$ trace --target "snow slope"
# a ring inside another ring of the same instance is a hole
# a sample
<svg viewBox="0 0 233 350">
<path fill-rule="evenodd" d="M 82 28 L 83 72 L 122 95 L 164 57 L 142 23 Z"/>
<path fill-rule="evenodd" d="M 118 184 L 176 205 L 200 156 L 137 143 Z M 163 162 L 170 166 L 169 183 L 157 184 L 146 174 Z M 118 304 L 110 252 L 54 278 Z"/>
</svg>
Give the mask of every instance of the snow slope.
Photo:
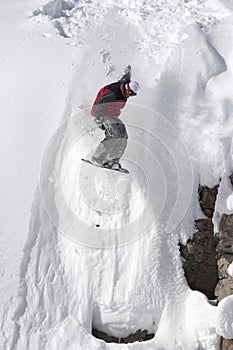
<svg viewBox="0 0 233 350">
<path fill-rule="evenodd" d="M 0 19 L 1 36 L 0 47 L 0 60 L 1 92 L 0 107 L 2 115 L 1 140 L 2 145 L 0 155 L 2 164 L 0 178 L 0 194 L 2 201 L 0 227 L 0 247 L 1 254 L 0 277 L 1 281 L 0 286 L 0 314 L 2 319 L 4 306 L 10 297 L 17 289 L 19 283 L 20 265 L 23 255 L 23 248 L 26 242 L 31 214 L 31 206 L 34 199 L 35 189 L 38 185 L 39 179 L 39 167 L 41 156 L 45 147 L 58 124 L 65 108 L 73 61 L 73 53 L 71 49 L 67 50 L 64 41 L 55 34 L 55 29 L 48 23 L 39 28 L 35 23 L 27 19 L 39 2 L 29 2 L 15 1 L 1 4 Z M 54 40 L 45 39 L 45 33 L 49 33 Z"/>
<path fill-rule="evenodd" d="M 222 179 L 215 216 L 216 228 L 221 214 L 227 208 L 231 212 L 229 187 L 224 179 L 231 172 L 232 108 L 231 88 L 232 74 L 231 67 L 232 13 L 227 2 L 213 1 L 160 1 L 153 3 L 126 1 L 116 4 L 108 0 L 100 2 L 80 1 L 76 2 L 54 1 L 34 12 L 35 16 L 25 21 L 34 27 L 36 37 L 31 42 L 44 53 L 53 44 L 54 61 L 47 57 L 46 77 L 37 76 L 39 87 L 32 91 L 33 81 L 24 84 L 30 87 L 32 98 L 41 98 L 40 111 L 30 109 L 34 120 L 38 114 L 52 114 L 55 104 L 58 111 L 52 122 L 62 119 L 58 128 L 51 122 L 51 129 L 55 131 L 49 142 L 47 133 L 40 140 L 45 146 L 40 167 L 39 186 L 35 193 L 27 242 L 15 265 L 22 259 L 19 271 L 20 287 L 8 302 L 4 301 L 1 347 L 7 349 L 118 349 L 119 344 L 108 344 L 91 336 L 92 326 L 116 337 L 124 337 L 142 328 L 155 333 L 155 337 L 148 342 L 119 345 L 123 349 L 164 349 L 168 350 L 218 349 L 220 334 L 232 339 L 233 333 L 231 318 L 232 298 L 226 298 L 217 307 L 210 304 L 205 296 L 189 288 L 184 277 L 178 244 L 187 240 L 194 231 L 194 219 L 201 216 L 197 195 L 198 184 L 214 186 Z M 130 62 L 133 68 L 133 78 L 140 81 L 142 88 L 138 97 L 129 101 L 122 115 L 129 132 L 129 142 L 123 163 L 130 171 L 130 175 L 117 174 L 82 163 L 80 159 L 93 151 L 102 134 L 94 128 L 89 113 L 90 105 L 99 87 L 119 76 L 124 66 Z M 56 86 L 56 103 L 47 96 L 48 92 L 54 94 L 53 86 Z M 70 54 L 69 67 L 63 59 L 64 51 Z M 54 35 L 51 22 L 61 36 Z M 61 66 L 57 66 L 57 57 L 61 58 Z M 49 74 L 55 71 L 56 81 Z M 30 127 L 30 134 L 34 140 L 35 135 Z M 60 85 L 66 79 L 66 89 Z M 1 232 L 8 233 L 4 225 Z M 72 81 L 66 76 L 72 73 Z M 30 189 L 27 193 L 30 202 Z M 38 153 L 43 154 L 39 146 Z"/>
</svg>

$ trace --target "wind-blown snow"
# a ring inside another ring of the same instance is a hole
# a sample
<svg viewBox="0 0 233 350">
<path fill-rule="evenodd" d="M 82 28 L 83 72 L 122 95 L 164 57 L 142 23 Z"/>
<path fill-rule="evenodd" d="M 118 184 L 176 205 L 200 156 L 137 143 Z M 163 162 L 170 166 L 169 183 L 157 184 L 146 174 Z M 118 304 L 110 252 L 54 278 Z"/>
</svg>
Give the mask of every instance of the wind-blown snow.
<svg viewBox="0 0 233 350">
<path fill-rule="evenodd" d="M 155 333 L 155 337 L 148 342 L 120 345 L 124 349 L 192 350 L 197 349 L 213 350 L 218 348 L 220 335 L 233 339 L 231 297 L 225 298 L 218 307 L 211 305 L 205 296 L 189 289 L 184 276 L 179 251 L 179 241 L 186 242 L 194 232 L 194 219 L 201 217 L 197 194 L 198 185 L 214 186 L 221 180 L 214 221 L 217 228 L 221 213 L 232 213 L 232 193 L 228 177 L 232 170 L 232 72 L 231 68 L 232 10 L 219 1 L 157 1 L 156 4 L 143 1 L 124 1 L 116 4 L 111 1 L 58 1 L 48 3 L 34 10 L 34 17 L 25 19 L 24 25 L 33 26 L 34 39 L 30 41 L 34 48 L 45 53 L 49 49 L 54 55 L 54 59 L 42 68 L 35 81 L 42 82 L 34 87 L 31 74 L 27 83 L 31 90 L 30 97 L 42 97 L 37 104 L 41 109 L 30 109 L 34 120 L 39 120 L 47 130 L 47 122 L 53 111 L 56 123 L 63 116 L 57 131 L 55 124 L 50 127 L 55 132 L 48 143 L 48 134 L 40 140 L 45 147 L 41 159 L 39 186 L 35 193 L 28 238 L 24 249 L 20 271 L 20 286 L 8 303 L 5 300 L 0 344 L 2 349 L 120 349 L 118 344 L 108 344 L 91 336 L 92 326 L 116 337 L 125 337 L 141 328 Z M 119 77 L 127 63 L 132 64 L 133 78 L 139 80 L 142 88 L 137 98 L 130 100 L 121 115 L 129 131 L 129 143 L 122 163 L 130 169 L 130 175 L 124 175 L 86 165 L 79 160 L 91 152 L 102 136 L 101 130 L 95 130 L 89 114 L 91 104 L 99 87 Z M 68 73 L 73 80 L 65 80 L 66 90 L 61 82 Z M 63 56 L 65 51 L 68 55 L 69 68 Z M 33 144 L 35 133 L 31 130 L 32 139 L 27 145 Z M 39 115 L 47 113 L 46 123 Z M 55 35 L 51 22 L 61 36 Z M 24 67 L 34 70 L 25 60 Z M 28 57 L 26 47 L 22 57 Z M 18 56 L 12 56 L 14 62 L 18 62 Z M 62 65 L 56 65 L 59 57 Z M 35 179 L 30 186 L 35 188 Z M 46 56 L 45 63 L 51 60 Z"/>
</svg>

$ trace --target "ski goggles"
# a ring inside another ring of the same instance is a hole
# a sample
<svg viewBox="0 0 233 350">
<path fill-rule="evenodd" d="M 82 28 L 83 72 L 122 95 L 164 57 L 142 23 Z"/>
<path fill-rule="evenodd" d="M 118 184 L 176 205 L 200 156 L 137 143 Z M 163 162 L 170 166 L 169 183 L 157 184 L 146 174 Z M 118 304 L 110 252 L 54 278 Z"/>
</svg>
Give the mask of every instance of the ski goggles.
<svg viewBox="0 0 233 350">
<path fill-rule="evenodd" d="M 138 95 L 131 90 L 128 90 L 130 91 L 128 92 L 129 96 L 135 96 Z"/>
</svg>

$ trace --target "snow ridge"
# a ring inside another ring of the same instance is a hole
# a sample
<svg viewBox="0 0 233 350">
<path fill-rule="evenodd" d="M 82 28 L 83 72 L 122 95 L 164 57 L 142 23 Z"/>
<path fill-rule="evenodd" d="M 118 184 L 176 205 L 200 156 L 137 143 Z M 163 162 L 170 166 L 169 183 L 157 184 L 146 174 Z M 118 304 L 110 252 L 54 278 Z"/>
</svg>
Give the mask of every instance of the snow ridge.
<svg viewBox="0 0 233 350">
<path fill-rule="evenodd" d="M 211 12 L 212 8 L 207 0 L 191 1 L 170 0 L 168 1 L 160 0 L 155 3 L 143 0 L 116 2 L 109 0 L 99 0 L 92 2 L 85 0 L 68 2 L 60 0 L 55 0 L 48 3 L 34 13 L 37 23 L 45 21 L 45 15 L 48 20 L 53 22 L 59 33 L 63 36 L 70 39 L 73 45 L 86 45 L 88 33 L 95 36 L 102 44 L 99 50 L 99 54 L 102 58 L 104 64 L 107 60 L 108 65 L 106 68 L 107 75 L 114 71 L 119 60 L 114 51 L 114 47 L 121 45 L 124 50 L 125 30 L 121 31 L 121 26 L 126 27 L 127 31 L 131 38 L 128 44 L 133 50 L 133 55 L 137 55 L 137 60 L 143 62 L 143 72 L 138 72 L 145 75 L 148 86 L 155 83 L 161 69 L 169 54 L 179 41 L 179 32 L 189 24 L 199 23 L 204 31 L 210 31 L 217 23 L 219 18 L 227 14 L 223 13 Z M 215 0 L 216 6 L 219 6 L 219 2 Z M 134 64 L 131 54 L 130 62 Z M 113 37 L 116 39 L 114 44 Z"/>
</svg>

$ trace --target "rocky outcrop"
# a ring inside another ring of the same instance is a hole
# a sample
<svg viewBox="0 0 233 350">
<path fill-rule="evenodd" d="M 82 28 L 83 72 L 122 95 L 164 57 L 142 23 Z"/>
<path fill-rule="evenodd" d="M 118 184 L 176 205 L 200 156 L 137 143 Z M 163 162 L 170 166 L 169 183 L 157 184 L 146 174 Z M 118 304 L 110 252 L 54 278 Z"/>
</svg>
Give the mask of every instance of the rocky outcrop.
<svg viewBox="0 0 233 350">
<path fill-rule="evenodd" d="M 218 265 L 219 281 L 216 287 L 215 292 L 216 296 L 219 301 L 225 297 L 233 294 L 233 278 L 228 274 L 227 270 L 229 265 L 233 260 L 233 215 L 226 215 L 224 214 L 221 219 L 219 232 L 217 236 L 218 236 L 218 244 L 216 249 L 218 253 Z"/>
<path fill-rule="evenodd" d="M 199 200 L 201 208 L 204 213 L 207 217 L 212 218 L 214 213 L 216 197 L 218 192 L 218 188 L 219 186 L 218 185 L 213 188 L 209 188 L 205 186 L 200 186 L 199 189 Z"/>
<path fill-rule="evenodd" d="M 187 281 L 191 289 L 200 291 L 206 295 L 210 299 L 215 299 L 215 295 L 214 293 L 215 287 L 218 282 L 218 271 L 216 259 L 216 247 L 218 242 L 216 238 L 213 234 L 213 226 L 210 218 L 205 220 L 198 220 L 196 224 L 198 231 L 194 236 L 192 240 L 189 240 L 186 246 L 181 246 L 180 248 L 183 259 L 183 265 Z"/>
<path fill-rule="evenodd" d="M 233 294 L 233 278 L 228 274 L 227 270 L 229 265 L 233 260 L 233 215 L 228 215 L 224 214 L 221 219 L 219 230 L 219 233 L 217 234 L 218 240 L 218 244 L 216 249 L 218 253 L 218 265 L 219 281 L 216 287 L 215 293 L 219 301 L 225 297 Z M 233 190 L 233 173 L 230 178 L 232 185 Z"/>
<path fill-rule="evenodd" d="M 220 346 L 220 350 L 233 350 L 233 342 L 230 338 L 229 340 L 227 339 L 221 338 Z"/>
<path fill-rule="evenodd" d="M 111 336 L 110 336 L 103 332 L 99 331 L 94 328 L 92 330 L 92 335 L 99 339 L 101 339 L 108 343 L 123 343 L 128 344 L 126 343 L 141 342 L 146 341 L 151 339 L 155 336 L 154 335 L 153 333 L 149 333 L 145 330 L 139 330 L 135 333 L 128 336 L 129 337 L 122 338 L 118 338 Z"/>
<path fill-rule="evenodd" d="M 216 287 L 215 292 L 216 296 L 219 301 L 225 297 L 233 294 L 233 278 L 228 274 L 227 270 L 229 265 L 233 260 L 233 215 L 226 215 L 224 214 L 221 219 L 219 230 L 219 233 L 217 234 L 218 240 L 218 244 L 216 249 L 218 253 L 218 269 L 219 281 Z M 221 338 L 220 350 L 233 350 L 233 339 L 227 339 Z M 230 179 L 233 186 L 233 173 L 230 177 Z"/>
<path fill-rule="evenodd" d="M 198 232 L 194 234 L 193 239 L 188 241 L 187 245 L 180 247 L 186 279 L 191 288 L 202 292 L 210 299 L 216 299 L 219 301 L 225 297 L 233 294 L 233 278 L 228 274 L 227 270 L 229 265 L 233 260 L 233 215 L 223 215 L 220 224 L 219 233 L 214 237 L 212 220 L 218 188 L 216 185 L 214 188 L 210 189 L 206 187 L 200 187 L 199 191 L 200 205 L 203 212 L 209 218 L 195 221 Z M 221 338 L 220 350 L 233 350 L 233 340 Z M 233 186 L 233 173 L 230 178 Z"/>
<path fill-rule="evenodd" d="M 183 265 L 186 278 L 190 288 L 200 291 L 206 295 L 210 299 L 215 299 L 215 288 L 218 282 L 218 276 L 217 255 L 216 248 L 219 240 L 214 236 L 213 231 L 212 217 L 214 212 L 214 209 L 218 188 L 218 186 L 211 189 L 204 187 L 200 187 L 199 191 L 200 201 L 200 205 L 203 211 L 208 218 L 195 221 L 197 230 L 192 239 L 188 241 L 186 246 L 180 245 L 181 256 L 183 257 Z"/>
<path fill-rule="evenodd" d="M 200 206 L 208 219 L 197 220 L 196 225 L 198 232 L 194 234 L 193 239 L 188 241 L 187 246 L 181 246 L 181 254 L 184 259 L 183 264 L 186 277 L 189 285 L 193 289 L 203 292 L 209 299 L 213 299 L 217 298 L 218 301 L 229 295 L 233 294 L 233 278 L 228 274 L 227 270 L 229 265 L 233 260 L 233 215 L 223 215 L 221 219 L 219 233 L 214 237 L 212 219 L 218 188 L 216 185 L 214 188 L 210 189 L 206 187 L 200 187 L 199 191 L 200 201 Z M 230 178 L 233 184 L 233 174 Z"/>
</svg>

